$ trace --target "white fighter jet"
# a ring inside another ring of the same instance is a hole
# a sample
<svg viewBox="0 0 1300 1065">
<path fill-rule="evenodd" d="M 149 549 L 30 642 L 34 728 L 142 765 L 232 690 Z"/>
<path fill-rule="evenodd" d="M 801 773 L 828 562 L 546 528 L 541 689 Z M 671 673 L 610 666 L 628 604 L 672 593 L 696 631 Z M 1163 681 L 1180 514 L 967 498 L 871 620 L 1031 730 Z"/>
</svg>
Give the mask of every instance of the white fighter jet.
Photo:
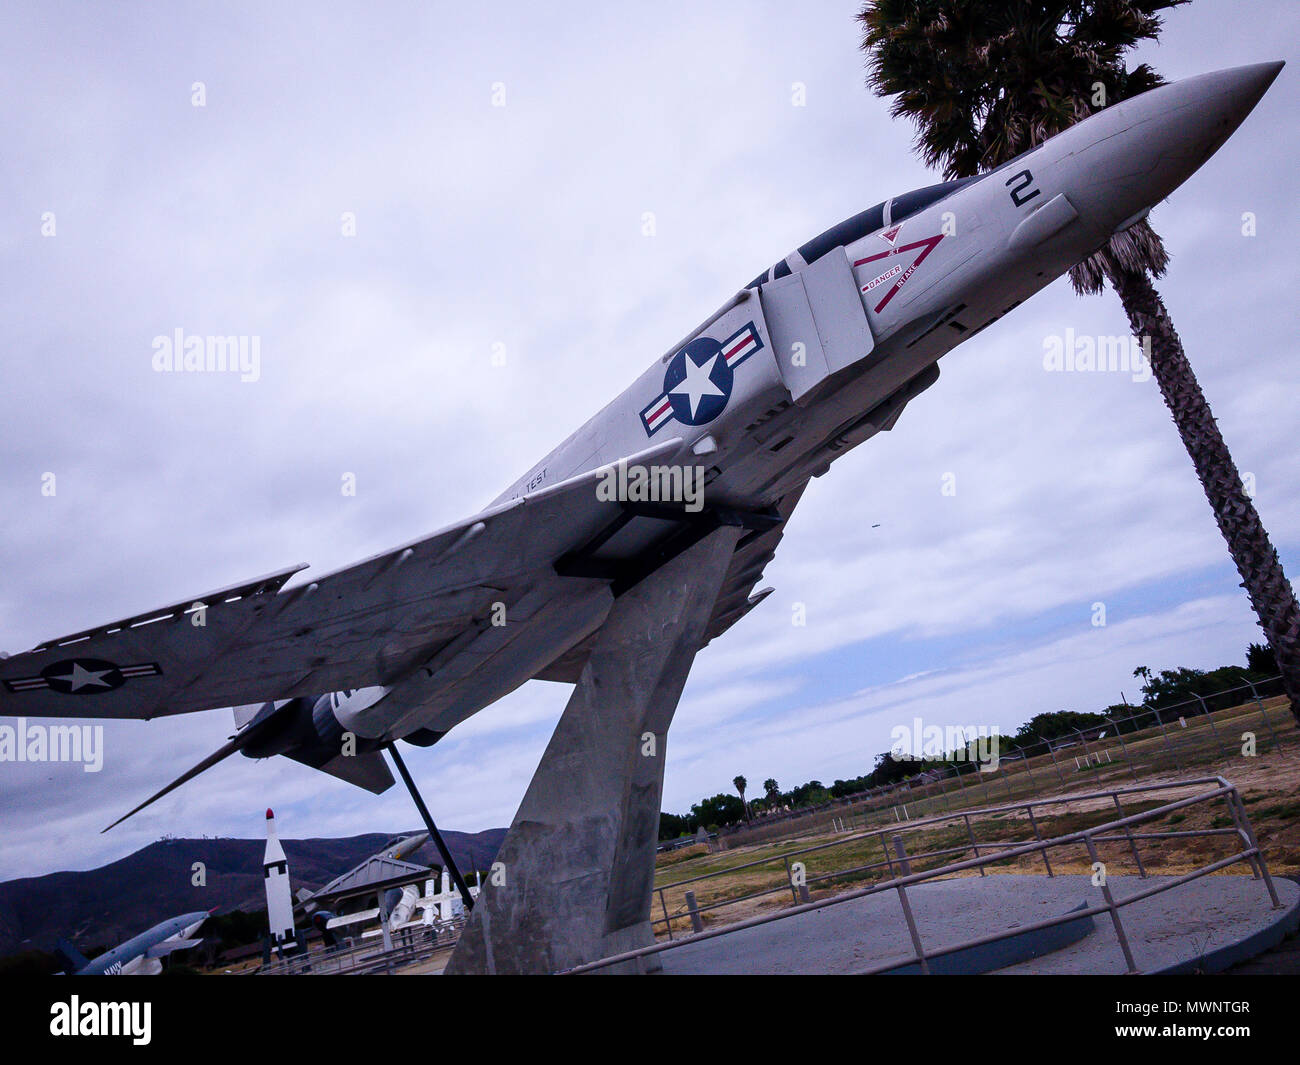
<svg viewBox="0 0 1300 1065">
<path fill-rule="evenodd" d="M 162 971 L 162 959 L 175 951 L 192 949 L 203 941 L 193 937 L 210 914 L 206 911 L 199 911 L 170 918 L 92 960 L 87 960 L 68 942 L 60 940 L 55 951 L 68 975 L 156 975 Z"/>
<path fill-rule="evenodd" d="M 0 714 L 82 718 L 149 718 L 234 706 L 237 732 L 222 748 L 162 791 L 159 796 L 237 750 L 256 758 L 280 754 L 379 793 L 394 782 L 381 751 L 398 739 L 424 746 L 532 678 L 576 683 L 616 599 L 723 525 L 743 528 L 718 589 L 700 646 L 724 633 L 770 592 L 754 590 L 806 485 L 848 450 L 893 427 L 908 404 L 939 379 L 938 359 L 987 327 L 1136 221 L 1188 179 L 1232 135 L 1278 74 L 1282 63 L 1264 63 L 1189 78 L 1115 104 L 991 172 L 895 195 L 813 238 L 727 298 L 718 311 L 653 362 L 633 383 L 477 515 L 332 573 L 289 584 L 302 565 L 55 639 L 0 663 Z"/>
</svg>

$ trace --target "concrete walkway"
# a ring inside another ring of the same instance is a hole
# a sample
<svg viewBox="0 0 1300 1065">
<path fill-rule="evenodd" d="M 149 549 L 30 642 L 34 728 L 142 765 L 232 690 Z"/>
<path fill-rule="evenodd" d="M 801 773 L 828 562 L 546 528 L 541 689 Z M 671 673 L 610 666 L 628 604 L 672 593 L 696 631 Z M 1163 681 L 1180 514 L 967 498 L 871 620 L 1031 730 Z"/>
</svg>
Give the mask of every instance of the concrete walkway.
<svg viewBox="0 0 1300 1065">
<path fill-rule="evenodd" d="M 1120 915 L 1138 968 L 1145 972 L 1192 970 L 1218 971 L 1274 946 L 1300 922 L 1300 885 L 1278 877 L 1274 882 L 1284 908 L 1273 911 L 1265 885 L 1247 875 L 1217 875 L 1199 879 L 1123 908 Z M 911 943 L 896 891 L 888 891 L 661 953 L 665 974 L 854 974 L 890 962 L 903 966 L 912 958 Z M 1064 914 L 1084 903 L 1101 904 L 1103 897 L 1087 875 L 995 874 L 923 883 L 907 890 L 924 947 L 932 950 Z M 1019 974 L 1124 973 L 1126 964 L 1108 914 L 1096 915 L 1092 932 L 1063 948 L 1044 939 L 1040 947 L 1051 952 L 1023 961 L 1036 950 L 1030 933 L 1003 947 L 1004 957 L 971 959 L 977 970 Z M 1113 876 L 1109 885 L 1117 901 L 1174 877 Z"/>
</svg>

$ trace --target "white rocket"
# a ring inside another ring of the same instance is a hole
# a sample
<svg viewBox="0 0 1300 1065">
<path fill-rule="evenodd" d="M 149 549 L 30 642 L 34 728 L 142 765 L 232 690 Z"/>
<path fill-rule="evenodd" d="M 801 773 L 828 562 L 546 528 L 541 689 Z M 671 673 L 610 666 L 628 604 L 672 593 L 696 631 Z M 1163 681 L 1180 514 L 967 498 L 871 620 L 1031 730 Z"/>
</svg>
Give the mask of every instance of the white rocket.
<svg viewBox="0 0 1300 1065">
<path fill-rule="evenodd" d="M 267 842 L 263 865 L 267 899 L 267 909 L 270 933 L 274 942 L 281 943 L 294 938 L 293 904 L 286 858 L 276 832 L 273 810 L 269 808 L 266 812 Z"/>
</svg>

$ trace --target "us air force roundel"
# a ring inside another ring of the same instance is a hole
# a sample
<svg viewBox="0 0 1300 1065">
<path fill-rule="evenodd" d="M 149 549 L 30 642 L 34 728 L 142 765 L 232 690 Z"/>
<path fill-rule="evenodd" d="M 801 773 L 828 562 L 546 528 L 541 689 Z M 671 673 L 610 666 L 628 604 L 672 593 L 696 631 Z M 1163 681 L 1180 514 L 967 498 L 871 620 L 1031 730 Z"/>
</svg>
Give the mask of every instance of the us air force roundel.
<svg viewBox="0 0 1300 1065">
<path fill-rule="evenodd" d="M 665 374 L 663 392 L 639 414 L 648 436 L 652 436 L 667 423 L 675 419 L 684 425 L 695 426 L 710 422 L 724 411 L 732 392 L 735 367 L 764 346 L 752 321 L 722 342 L 709 337 L 696 337 L 669 361 Z"/>
<path fill-rule="evenodd" d="M 6 687 L 12 693 L 48 689 L 59 693 L 80 695 L 105 693 L 119 688 L 129 680 L 138 677 L 159 675 L 163 672 L 155 662 L 124 666 L 91 657 L 60 661 L 47 666 L 39 675 L 3 681 Z"/>
</svg>

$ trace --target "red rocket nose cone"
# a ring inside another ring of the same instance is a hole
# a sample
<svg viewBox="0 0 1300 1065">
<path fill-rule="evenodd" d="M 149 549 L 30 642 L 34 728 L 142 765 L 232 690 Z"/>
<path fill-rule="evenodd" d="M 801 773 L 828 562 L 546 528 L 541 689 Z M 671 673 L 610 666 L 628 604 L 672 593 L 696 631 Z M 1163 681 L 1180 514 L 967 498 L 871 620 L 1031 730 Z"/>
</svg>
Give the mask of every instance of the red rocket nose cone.
<svg viewBox="0 0 1300 1065">
<path fill-rule="evenodd" d="M 269 820 L 274 819 L 273 809 L 268 808 L 266 812 L 266 818 Z"/>
</svg>

